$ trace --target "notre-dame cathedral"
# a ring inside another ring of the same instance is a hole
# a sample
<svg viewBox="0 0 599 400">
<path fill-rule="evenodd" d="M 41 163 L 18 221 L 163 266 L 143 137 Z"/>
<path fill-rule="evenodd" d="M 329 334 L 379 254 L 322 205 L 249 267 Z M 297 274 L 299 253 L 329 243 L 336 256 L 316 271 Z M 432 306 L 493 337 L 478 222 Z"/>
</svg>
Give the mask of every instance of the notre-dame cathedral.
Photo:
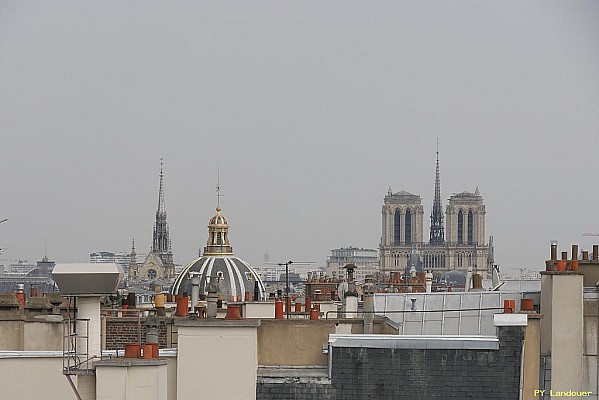
<svg viewBox="0 0 599 400">
<path fill-rule="evenodd" d="M 438 149 L 437 152 L 435 190 L 432 210 L 429 240 L 425 243 L 423 236 L 423 220 L 424 210 L 421 196 L 404 191 L 393 193 L 390 188 L 384 199 L 382 210 L 382 235 L 380 247 L 381 272 L 404 271 L 412 252 L 418 252 L 424 270 L 431 270 L 435 276 L 449 270 L 467 271 L 469 268 L 486 276 L 491 273 L 494 261 L 493 256 L 493 240 L 491 236 L 485 244 L 485 206 L 478 188 L 473 192 L 464 192 L 451 195 L 444 216 L 441 195 Z"/>
</svg>

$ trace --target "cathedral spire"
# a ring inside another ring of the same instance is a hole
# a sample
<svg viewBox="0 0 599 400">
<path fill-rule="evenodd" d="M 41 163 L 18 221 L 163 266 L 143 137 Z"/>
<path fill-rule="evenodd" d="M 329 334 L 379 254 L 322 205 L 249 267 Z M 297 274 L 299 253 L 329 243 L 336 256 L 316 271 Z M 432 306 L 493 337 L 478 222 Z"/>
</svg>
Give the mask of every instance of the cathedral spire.
<svg viewBox="0 0 599 400">
<path fill-rule="evenodd" d="M 156 254 L 161 260 L 166 270 L 166 277 L 170 278 L 174 278 L 174 271 L 173 254 L 171 248 L 171 244 L 169 236 L 169 230 L 167 222 L 167 216 L 164 198 L 164 186 L 163 159 L 161 158 L 160 164 L 158 205 L 153 233 L 153 237 L 152 252 Z"/>
<path fill-rule="evenodd" d="M 133 237 L 132 242 L 132 246 L 130 255 L 130 259 L 128 269 L 128 273 L 129 277 L 136 277 L 137 275 L 137 260 L 135 248 L 135 240 Z"/>
<path fill-rule="evenodd" d="M 430 240 L 430 244 L 436 245 L 445 244 L 444 236 L 443 215 L 441 197 L 440 179 L 439 158 L 439 153 L 438 138 L 437 140 L 436 163 L 435 190 L 434 195 L 433 207 L 431 215 Z"/>
<path fill-rule="evenodd" d="M 164 178 L 163 169 L 163 160 L 161 157 L 160 164 L 160 171 L 159 178 L 160 176 L 159 191 L 158 202 L 157 215 L 160 214 L 164 214 L 166 215 L 165 203 L 164 198 L 164 193 L 163 176 Z"/>
</svg>

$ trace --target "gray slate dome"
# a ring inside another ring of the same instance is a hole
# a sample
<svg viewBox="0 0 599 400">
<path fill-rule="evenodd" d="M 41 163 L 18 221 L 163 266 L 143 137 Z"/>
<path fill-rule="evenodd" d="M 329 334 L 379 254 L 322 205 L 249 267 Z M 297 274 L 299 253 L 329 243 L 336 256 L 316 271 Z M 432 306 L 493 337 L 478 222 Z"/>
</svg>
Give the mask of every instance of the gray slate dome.
<svg viewBox="0 0 599 400">
<path fill-rule="evenodd" d="M 255 271 L 248 263 L 233 255 L 233 251 L 229 239 L 229 227 L 227 219 L 220 214 L 220 206 L 216 208 L 217 214 L 210 219 L 208 227 L 208 240 L 202 256 L 188 264 L 177 277 L 171 289 L 172 294 L 191 294 L 191 284 L 189 272 L 200 273 L 200 295 L 207 294 L 207 278 L 219 276 L 219 294 L 223 295 L 225 300 L 231 300 L 244 299 L 246 290 L 250 292 L 250 297 L 254 300 L 265 300 L 265 288 L 260 278 Z"/>
<path fill-rule="evenodd" d="M 235 300 L 240 296 L 242 300 L 246 291 L 250 291 L 250 296 L 255 300 L 264 300 L 265 287 L 253 268 L 246 261 L 234 256 L 208 256 L 204 255 L 188 264 L 179 275 L 174 282 L 172 292 L 181 295 L 185 293 L 191 294 L 191 284 L 189 276 L 189 272 L 195 272 L 200 273 L 200 294 L 206 294 L 207 278 L 211 276 L 222 276 L 219 283 L 220 291 L 218 293 L 223 295 L 225 300 L 229 301 L 232 295 Z M 258 298 L 255 298 L 254 293 L 257 282 Z"/>
</svg>

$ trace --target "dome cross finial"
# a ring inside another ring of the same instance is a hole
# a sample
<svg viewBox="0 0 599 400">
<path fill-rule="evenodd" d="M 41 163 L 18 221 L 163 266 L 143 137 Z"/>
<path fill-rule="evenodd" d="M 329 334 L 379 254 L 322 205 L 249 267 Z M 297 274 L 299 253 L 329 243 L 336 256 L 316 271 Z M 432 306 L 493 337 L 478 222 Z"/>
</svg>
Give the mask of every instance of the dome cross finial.
<svg viewBox="0 0 599 400">
<path fill-rule="evenodd" d="M 221 188 L 220 185 L 220 171 L 217 167 L 217 183 L 216 187 L 217 203 L 217 211 L 219 211 L 220 207 Z"/>
</svg>

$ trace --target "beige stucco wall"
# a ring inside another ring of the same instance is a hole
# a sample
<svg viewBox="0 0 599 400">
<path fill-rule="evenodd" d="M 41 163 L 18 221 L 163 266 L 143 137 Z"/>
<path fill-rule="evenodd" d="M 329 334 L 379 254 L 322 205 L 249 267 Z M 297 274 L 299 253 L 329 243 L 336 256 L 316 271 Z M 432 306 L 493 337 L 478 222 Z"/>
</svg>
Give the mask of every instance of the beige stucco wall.
<svg viewBox="0 0 599 400">
<path fill-rule="evenodd" d="M 328 335 L 335 332 L 335 322 L 323 320 L 313 321 L 288 319 L 290 320 L 263 320 L 258 330 L 258 365 L 265 366 L 285 365 L 292 366 L 304 366 L 327 365 L 327 356 L 322 353 L 322 346 L 328 343 Z"/>
<path fill-rule="evenodd" d="M 242 303 L 242 314 L 244 318 L 275 318 L 275 313 L 274 311 L 275 307 L 274 302 L 246 302 Z"/>
<path fill-rule="evenodd" d="M 235 321 L 196 320 L 191 322 L 183 321 L 193 325 L 178 325 L 177 399 L 191 399 L 200 397 L 207 399 L 219 399 L 254 400 L 256 393 L 257 359 L 257 334 L 256 327 L 259 322 Z"/>
<path fill-rule="evenodd" d="M 546 355 L 550 354 L 551 350 L 552 315 L 552 301 L 553 279 L 553 274 L 546 274 L 542 272 L 541 275 L 541 300 L 540 311 L 543 316 L 541 323 L 541 353 Z"/>
<path fill-rule="evenodd" d="M 328 345 L 329 334 L 363 334 L 363 319 L 333 319 L 325 320 L 289 319 L 277 320 L 271 319 L 262 321 L 258 329 L 258 365 L 263 366 L 326 366 L 328 362 L 327 355 L 321 351 Z M 373 330 L 375 334 L 397 334 L 397 330 L 387 325 L 385 319 L 377 318 L 373 324 Z"/>
<path fill-rule="evenodd" d="M 168 361 L 167 368 L 167 400 L 177 400 L 177 357 L 168 357 L 167 360 Z"/>
<path fill-rule="evenodd" d="M 4 319 L 0 320 L 0 350 L 23 350 L 24 328 L 24 322 L 20 319 Z"/>
<path fill-rule="evenodd" d="M 534 390 L 539 390 L 540 350 L 540 337 L 541 333 L 540 324 L 540 314 L 532 314 L 528 316 L 527 325 L 525 329 L 524 340 L 525 346 L 524 355 L 523 378 L 523 400 L 537 400 L 539 397 L 534 395 Z"/>
<path fill-rule="evenodd" d="M 75 396 L 65 376 L 62 375 L 62 357 L 17 357 L 5 358 L 0 351 L 0 391 L 2 399 L 20 400 L 43 399 L 74 399 Z"/>
<path fill-rule="evenodd" d="M 599 262 L 592 260 L 579 260 L 579 271 L 584 274 L 584 278 L 583 283 L 585 287 L 595 287 L 599 279 Z"/>
<path fill-rule="evenodd" d="M 553 274 L 552 298 L 551 353 L 551 387 L 552 391 L 582 390 L 583 340 L 583 301 L 582 286 L 583 276 L 579 274 Z"/>
<path fill-rule="evenodd" d="M 167 364 L 162 365 L 154 365 L 112 366 L 98 366 L 96 369 L 96 386 L 97 400 L 167 400 Z"/>
<path fill-rule="evenodd" d="M 24 327 L 24 350 L 29 351 L 34 351 L 38 350 L 47 351 L 53 350 L 62 351 L 63 322 L 25 322 Z"/>
<path fill-rule="evenodd" d="M 40 316 L 40 319 L 33 317 L 25 317 L 22 315 L 17 315 L 13 317 L 0 316 L 0 351 L 47 351 L 62 350 L 62 332 L 63 326 L 62 321 L 46 321 L 42 320 L 45 316 Z"/>
</svg>

